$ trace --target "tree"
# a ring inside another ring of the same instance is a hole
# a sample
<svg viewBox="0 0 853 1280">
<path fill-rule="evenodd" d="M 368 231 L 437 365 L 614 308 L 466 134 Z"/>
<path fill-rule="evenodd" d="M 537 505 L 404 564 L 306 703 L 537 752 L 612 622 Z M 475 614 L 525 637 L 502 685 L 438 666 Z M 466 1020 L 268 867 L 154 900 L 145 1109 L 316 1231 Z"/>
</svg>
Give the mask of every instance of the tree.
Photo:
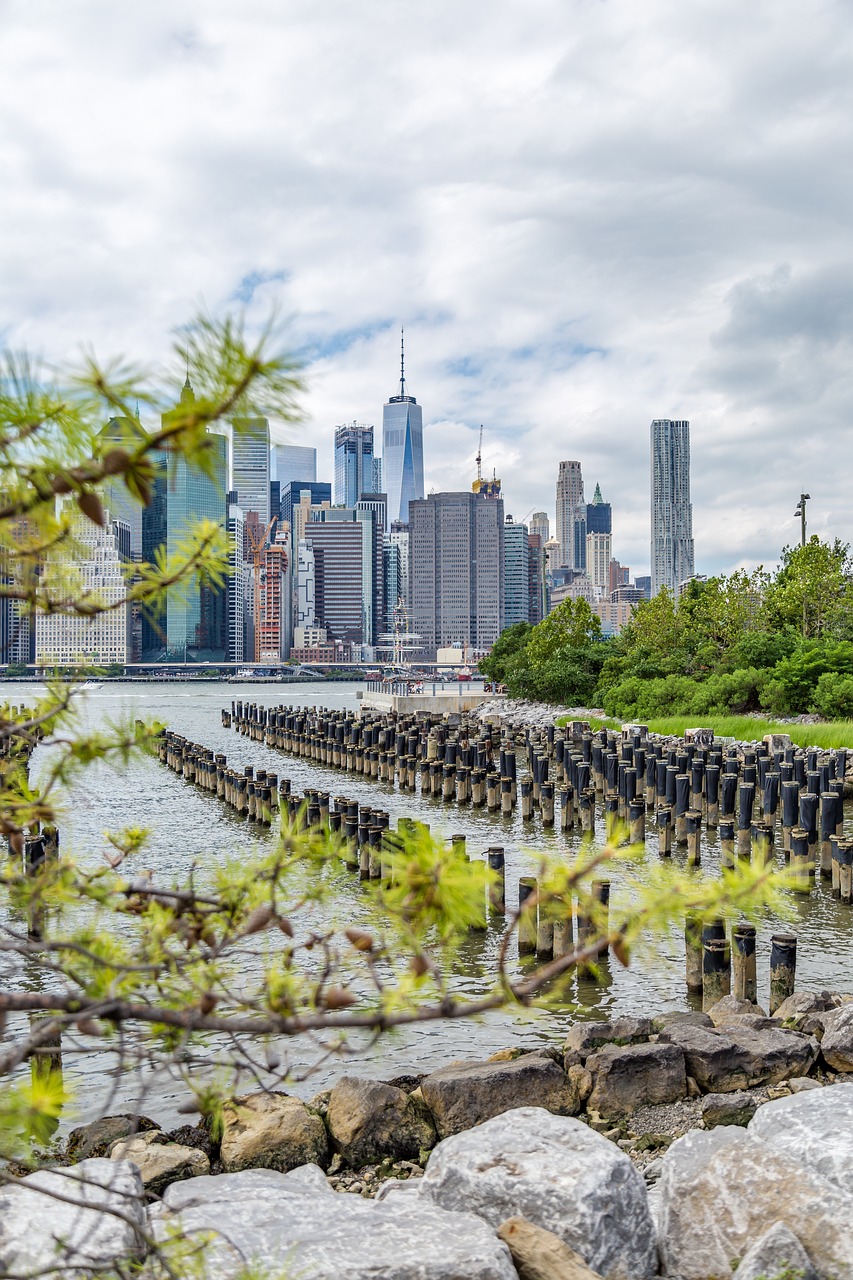
<svg viewBox="0 0 853 1280">
<path fill-rule="evenodd" d="M 56 683 L 30 709 L 4 707 L 0 716 L 0 826 L 13 855 L 0 866 L 0 884 L 8 909 L 0 919 L 0 945 L 6 975 L 0 1010 L 8 1031 L 0 1058 L 0 1158 L 27 1161 L 48 1137 L 63 1099 L 61 1076 L 48 1068 L 58 1037 L 78 1052 L 109 1046 L 122 1070 L 169 1070 L 183 1078 L 188 1104 L 214 1121 L 224 1096 L 264 1076 L 286 1086 L 291 1062 L 273 1053 L 272 1038 L 302 1037 L 319 1058 L 342 1049 L 347 1033 L 366 1029 L 377 1035 L 410 1022 L 469 1017 L 512 1003 L 528 1005 L 608 944 L 624 964 L 640 937 L 680 921 L 685 908 L 714 916 L 755 913 L 778 898 L 778 882 L 770 868 L 744 866 L 716 881 L 653 864 L 605 923 L 591 880 L 626 852 L 615 841 L 540 862 L 538 889 L 522 910 L 565 911 L 573 895 L 594 929 L 569 952 L 524 974 L 511 963 L 509 945 L 520 912 L 508 912 L 493 973 L 482 996 L 468 998 L 456 980 L 453 957 L 471 929 L 482 927 L 488 868 L 418 828 L 386 847 L 382 881 L 366 885 L 358 924 L 317 926 L 316 904 L 333 900 L 342 877 L 342 843 L 330 831 L 285 823 L 272 852 L 194 868 L 190 876 L 163 884 L 143 872 L 146 831 L 137 828 L 108 834 L 102 867 L 87 871 L 64 853 L 50 855 L 36 833 L 49 836 L 62 786 L 96 760 L 122 761 L 157 748 L 159 728 L 134 722 L 93 730 L 81 727 L 75 715 L 73 686 Z M 130 409 L 136 400 L 156 408 L 167 395 L 159 380 L 89 359 L 60 384 L 23 357 L 8 357 L 0 390 L 0 549 L 6 563 L 0 592 L 36 613 L 93 616 L 115 606 L 41 569 L 55 549 L 69 543 L 71 522 L 63 496 L 96 525 L 104 520 L 101 484 L 118 479 L 141 505 L 152 497 L 152 453 L 160 450 L 202 469 L 208 465 L 208 427 L 224 420 L 270 414 L 293 420 L 301 385 L 294 361 L 277 349 L 271 328 L 252 344 L 238 321 L 201 318 L 182 331 L 177 346 L 181 374 L 188 365 L 198 398 L 150 433 Z M 194 576 L 219 584 L 227 568 L 222 529 L 208 523 L 192 529 L 178 550 L 141 565 L 128 577 L 126 599 L 153 610 Z M 566 602 L 532 632 L 523 651 L 536 671 L 574 661 L 595 643 L 601 628 L 585 602 Z M 131 422 L 127 446 L 105 446 L 100 426 L 111 415 Z M 29 759 L 38 745 L 51 747 L 37 790 L 29 780 Z M 202 1083 L 199 1068 L 216 1048 L 221 1061 L 219 1079 Z M 34 1072 L 28 1081 L 19 1070 L 30 1060 Z"/>
<path fill-rule="evenodd" d="M 487 656 L 479 661 L 479 670 L 490 679 L 502 683 L 507 679 L 511 659 L 525 648 L 534 626 L 528 622 L 519 622 L 504 629 L 496 640 Z"/>
<path fill-rule="evenodd" d="M 842 622 L 848 619 L 853 608 L 853 575 L 848 546 L 837 539 L 831 544 L 813 535 L 804 546 L 783 548 L 781 568 L 769 591 L 768 610 L 771 617 L 779 624 L 800 629 L 803 639 L 814 639 L 833 633 Z"/>
</svg>

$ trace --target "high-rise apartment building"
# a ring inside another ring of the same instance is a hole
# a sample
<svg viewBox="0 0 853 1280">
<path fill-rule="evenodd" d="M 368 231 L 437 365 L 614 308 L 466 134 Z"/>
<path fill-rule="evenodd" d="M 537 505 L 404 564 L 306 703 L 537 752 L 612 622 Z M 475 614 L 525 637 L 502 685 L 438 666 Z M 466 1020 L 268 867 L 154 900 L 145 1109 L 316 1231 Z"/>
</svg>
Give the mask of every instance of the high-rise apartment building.
<svg viewBox="0 0 853 1280">
<path fill-rule="evenodd" d="M 676 597 L 680 586 L 694 575 L 694 548 L 692 528 L 692 505 L 690 499 L 690 453 L 689 420 L 655 419 L 651 425 L 651 559 L 652 596 L 665 587 Z"/>
<path fill-rule="evenodd" d="M 244 558 L 244 519 L 242 511 L 238 504 L 236 490 L 227 494 L 227 516 L 226 529 L 229 551 L 229 575 L 226 582 L 226 644 L 225 661 L 241 664 L 244 660 L 244 613 L 248 591 L 247 579 L 251 571 Z"/>
<path fill-rule="evenodd" d="M 592 583 L 595 597 L 600 599 L 610 595 L 610 567 L 612 559 L 612 535 L 608 533 L 596 533 L 587 533 L 586 543 L 587 561 L 587 574 Z"/>
<path fill-rule="evenodd" d="M 335 427 L 334 445 L 335 449 L 335 502 L 337 506 L 354 507 L 363 492 L 373 491 L 374 473 L 374 429 L 372 425 L 353 423 Z"/>
<path fill-rule="evenodd" d="M 70 518 L 71 541 L 62 544 L 47 558 L 42 584 L 49 592 L 54 574 L 65 585 L 62 593 L 68 590 L 68 575 L 74 575 L 74 597 L 81 603 L 88 598 L 107 610 L 88 617 L 82 614 L 36 614 L 35 661 L 38 667 L 125 664 L 129 658 L 130 630 L 130 608 L 120 604 L 129 590 L 126 572 L 130 542 L 130 529 L 127 523 L 113 520 L 107 511 L 104 527 L 95 524 L 82 514 L 75 512 Z"/>
<path fill-rule="evenodd" d="M 282 494 L 287 484 L 299 481 L 311 483 L 316 481 L 317 467 L 317 448 L 284 444 L 275 444 L 271 451 L 271 479 L 278 481 Z"/>
<path fill-rule="evenodd" d="M 292 618 L 289 569 L 290 563 L 290 529 L 283 526 L 278 529 L 275 541 L 265 548 L 261 562 L 258 586 L 259 594 L 257 617 L 256 659 L 264 664 L 277 664 L 287 657 L 291 646 Z"/>
<path fill-rule="evenodd" d="M 530 570 L 528 530 L 526 525 L 514 522 L 512 516 L 507 516 L 504 525 L 504 628 L 529 619 L 529 574 Z"/>
<path fill-rule="evenodd" d="M 504 508 L 502 498 L 470 492 L 435 493 L 409 503 L 410 551 L 410 611 L 412 631 L 420 635 L 426 654 L 434 654 L 439 646 L 463 646 L 482 653 L 494 643 L 504 626 Z"/>
<path fill-rule="evenodd" d="M 556 493 L 556 538 L 559 543 L 562 566 L 579 571 L 586 569 L 586 508 L 580 461 L 560 461 Z"/>
<path fill-rule="evenodd" d="M 232 462 L 230 487 L 237 492 L 239 505 L 246 516 L 252 511 L 256 512 L 261 529 L 265 529 L 270 519 L 270 437 L 268 420 L 264 418 L 235 419 L 232 426 L 231 458 Z"/>
<path fill-rule="evenodd" d="M 542 547 L 548 542 L 550 535 L 550 525 L 549 518 L 546 512 L 542 511 L 537 511 L 532 514 L 528 523 L 529 534 L 540 538 Z"/>
<path fill-rule="evenodd" d="M 415 398 L 407 394 L 404 370 L 404 355 L 401 338 L 401 370 L 399 395 L 390 397 L 383 410 L 382 470 L 384 490 L 388 497 L 388 514 L 391 521 L 409 521 L 409 502 L 422 499 L 424 494 L 423 463 L 423 427 L 422 410 Z"/>
</svg>

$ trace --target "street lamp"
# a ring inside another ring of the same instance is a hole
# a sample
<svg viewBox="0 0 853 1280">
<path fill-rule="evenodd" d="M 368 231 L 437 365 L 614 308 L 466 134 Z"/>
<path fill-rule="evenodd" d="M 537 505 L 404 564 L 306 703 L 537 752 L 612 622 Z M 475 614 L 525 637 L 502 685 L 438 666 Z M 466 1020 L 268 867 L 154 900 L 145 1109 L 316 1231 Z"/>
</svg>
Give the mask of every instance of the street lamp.
<svg viewBox="0 0 853 1280">
<path fill-rule="evenodd" d="M 811 499 L 809 494 L 801 493 L 798 506 L 795 511 L 795 516 L 800 517 L 801 523 L 801 546 L 806 546 L 806 502 Z"/>
</svg>

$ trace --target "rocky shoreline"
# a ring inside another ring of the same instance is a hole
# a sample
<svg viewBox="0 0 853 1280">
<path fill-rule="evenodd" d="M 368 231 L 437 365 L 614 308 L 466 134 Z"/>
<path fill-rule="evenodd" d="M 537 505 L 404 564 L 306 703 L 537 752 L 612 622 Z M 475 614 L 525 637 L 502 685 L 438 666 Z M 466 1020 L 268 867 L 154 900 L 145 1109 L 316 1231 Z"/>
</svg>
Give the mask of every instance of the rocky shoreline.
<svg viewBox="0 0 853 1280">
<path fill-rule="evenodd" d="M 726 997 L 708 1013 L 683 1013 L 575 1025 L 560 1047 L 502 1051 L 485 1062 L 455 1062 L 427 1075 L 383 1082 L 347 1076 L 308 1103 L 282 1093 L 257 1093 L 227 1102 L 217 1136 L 203 1125 L 163 1133 L 145 1116 L 108 1117 L 73 1132 L 57 1169 L 29 1174 L 0 1192 L 0 1271 L 26 1272 L 43 1265 L 51 1238 L 32 1228 L 33 1195 L 48 1179 L 92 1178 L 83 1214 L 94 1215 L 99 1229 L 85 1232 L 86 1249 L 102 1238 L 107 1265 L 129 1250 L 128 1224 L 103 1223 L 114 1197 L 132 1198 L 149 1233 L 215 1227 L 270 1256 L 287 1245 L 315 1277 L 381 1275 L 446 1280 L 462 1275 L 494 1280 L 603 1276 L 606 1280 L 645 1280 L 657 1274 L 691 1280 L 736 1274 L 739 1280 L 767 1275 L 767 1256 L 826 1280 L 853 1280 L 853 1196 L 847 1171 L 853 1159 L 853 1082 L 853 995 L 796 993 L 769 1019 L 760 1008 Z M 370 1237 L 342 1270 L 338 1220 Z M 234 1259 L 225 1247 L 211 1250 L 209 1277 L 236 1277 Z M 377 1270 L 392 1225 L 407 1235 Z M 770 1233 L 759 1254 L 764 1271 L 744 1270 L 743 1258 Z M 418 1256 L 436 1230 L 450 1234 L 442 1249 Z M 299 1213 L 285 1230 L 280 1209 L 299 1199 Z M 531 1251 L 552 1260 L 544 1271 L 524 1256 Z M 463 1214 L 463 1227 L 441 1218 Z"/>
</svg>

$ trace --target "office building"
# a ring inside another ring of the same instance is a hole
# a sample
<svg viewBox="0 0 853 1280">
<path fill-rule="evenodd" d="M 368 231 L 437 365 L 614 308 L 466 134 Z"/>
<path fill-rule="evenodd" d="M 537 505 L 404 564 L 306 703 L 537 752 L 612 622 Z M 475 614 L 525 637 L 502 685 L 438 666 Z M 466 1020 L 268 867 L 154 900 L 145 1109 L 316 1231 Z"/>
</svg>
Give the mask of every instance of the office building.
<svg viewBox="0 0 853 1280">
<path fill-rule="evenodd" d="M 414 398 L 407 393 L 404 369 L 404 352 L 401 337 L 401 362 L 400 391 L 398 395 L 390 397 L 383 410 L 383 433 L 382 458 L 383 488 L 388 497 L 389 520 L 408 522 L 410 501 L 422 499 L 424 494 L 423 463 L 423 426 L 422 409 Z"/>
<path fill-rule="evenodd" d="M 508 627 L 517 623 L 529 621 L 530 604 L 529 595 L 529 553 L 528 530 L 526 525 L 514 523 L 512 516 L 507 516 L 504 525 L 504 627 Z"/>
<path fill-rule="evenodd" d="M 369 510 L 373 512 L 376 527 L 383 537 L 387 527 L 387 496 L 382 492 L 361 493 L 358 500 L 354 505 L 357 510 Z"/>
<path fill-rule="evenodd" d="M 244 659 L 244 617 L 246 598 L 249 593 L 247 580 L 250 575 L 250 568 L 246 563 L 244 555 L 244 519 L 242 511 L 236 500 L 236 490 L 227 494 L 227 514 L 226 529 L 229 551 L 229 573 L 226 583 L 226 645 L 225 660 L 232 663 L 242 663 Z"/>
<path fill-rule="evenodd" d="M 245 517 L 252 511 L 256 512 L 261 529 L 265 531 L 270 519 L 270 437 L 268 420 L 264 418 L 235 419 L 232 424 L 231 459 L 231 488 L 237 492 L 239 505 Z"/>
<path fill-rule="evenodd" d="M 556 538 L 560 545 L 561 566 L 580 571 L 586 570 L 586 509 L 581 464 L 577 461 L 560 461 L 556 493 Z"/>
<path fill-rule="evenodd" d="M 281 522 L 287 522 L 293 529 L 294 519 L 294 507 L 303 501 L 303 496 L 307 495 L 308 506 L 321 507 L 324 503 L 331 506 L 332 496 L 332 488 L 330 482 L 315 482 L 296 481 L 288 484 L 282 489 L 279 513 Z"/>
<path fill-rule="evenodd" d="M 622 565 L 618 560 L 612 558 L 609 568 L 609 580 L 608 584 L 609 594 L 612 596 L 617 589 L 627 586 L 630 581 L 630 567 Z"/>
<path fill-rule="evenodd" d="M 528 621 L 535 626 L 548 614 L 548 593 L 546 571 L 546 554 L 541 535 L 530 532 L 528 536 Z"/>
<path fill-rule="evenodd" d="M 115 521 L 105 508 L 106 522 L 102 528 L 77 511 L 69 504 L 71 541 L 62 544 L 47 558 L 42 584 L 49 593 L 54 579 L 63 595 L 69 590 L 69 576 L 73 582 L 71 589 L 77 602 L 83 602 L 88 597 L 106 610 L 88 617 L 80 614 L 35 614 L 35 663 L 40 667 L 124 664 L 129 660 L 130 630 L 130 608 L 124 602 L 128 588 L 126 570 L 130 541 L 130 529 L 128 523 Z"/>
<path fill-rule="evenodd" d="M 353 423 L 335 427 L 334 446 L 335 472 L 335 505 L 353 508 L 363 492 L 372 492 L 374 480 L 374 427 L 370 425 Z"/>
<path fill-rule="evenodd" d="M 108 508 L 114 520 L 125 523 L 130 531 L 130 557 L 135 560 L 142 559 L 142 504 L 131 495 L 122 476 L 106 478 L 101 489 L 104 506 Z M 138 448 L 144 434 L 139 421 L 127 418 L 111 418 L 101 434 L 103 439 L 108 442 L 107 448 L 113 447 L 122 448 L 130 452 Z"/>
<path fill-rule="evenodd" d="M 612 535 L 608 533 L 597 533 L 587 533 L 586 542 L 586 550 L 587 574 L 592 582 L 595 595 L 598 600 L 610 595 L 610 568 L 612 560 Z"/>
<path fill-rule="evenodd" d="M 651 576 L 637 576 L 635 580 L 635 585 L 642 594 L 643 599 L 651 599 Z"/>
<path fill-rule="evenodd" d="M 546 512 L 543 511 L 533 512 L 528 522 L 529 535 L 539 537 L 542 548 L 548 542 L 550 535 L 550 525 L 549 518 Z"/>
<path fill-rule="evenodd" d="M 328 640 L 352 646 L 374 646 L 377 635 L 383 630 L 385 617 L 383 559 L 383 541 L 371 510 L 330 507 L 315 511 L 305 525 L 302 537 L 306 550 L 299 544 L 298 563 L 299 580 L 297 586 L 298 608 L 297 625 L 322 627 L 326 631 Z M 302 582 L 303 570 L 307 580 Z"/>
<path fill-rule="evenodd" d="M 271 451 L 271 479 L 277 481 L 282 493 L 287 485 L 294 482 L 315 482 L 317 473 L 316 448 L 284 444 L 275 444 Z"/>
<path fill-rule="evenodd" d="M 586 528 L 587 536 L 591 533 L 612 534 L 612 515 L 611 504 L 603 502 L 600 485 L 596 484 L 593 499 L 586 507 Z"/>
<path fill-rule="evenodd" d="M 292 619 L 289 569 L 290 559 L 290 529 L 280 526 L 274 542 L 264 549 L 256 588 L 258 592 L 258 607 L 256 613 L 256 635 L 255 660 L 262 664 L 278 664 L 289 654 L 292 631 Z"/>
<path fill-rule="evenodd" d="M 665 587 L 676 597 L 680 584 L 694 577 L 694 548 L 692 528 L 692 505 L 690 499 L 690 453 L 689 422 L 684 420 L 655 419 L 651 425 L 651 560 L 652 596 Z"/>
<path fill-rule="evenodd" d="M 169 556 L 180 553 L 190 532 L 200 519 L 206 519 L 226 529 L 228 517 L 228 441 L 225 435 L 210 432 L 209 471 L 190 465 L 184 457 L 160 453 L 153 458 L 154 474 L 151 500 L 143 510 L 142 537 L 143 559 L 151 563 L 162 550 Z M 227 641 L 227 610 L 226 589 L 193 579 L 179 592 L 170 593 L 162 611 L 144 610 L 142 618 L 142 647 L 144 659 L 154 661 L 224 661 Z M 195 397 L 187 377 L 177 410 L 163 415 L 164 424 L 168 424 L 175 412 L 183 412 L 194 403 Z M 268 498 L 268 480 L 265 491 Z"/>
<path fill-rule="evenodd" d="M 435 493 L 409 504 L 410 554 L 410 611 L 412 631 L 420 635 L 427 657 L 443 647 L 460 647 L 477 655 L 489 649 L 504 627 L 504 500 L 471 492 Z"/>
</svg>

